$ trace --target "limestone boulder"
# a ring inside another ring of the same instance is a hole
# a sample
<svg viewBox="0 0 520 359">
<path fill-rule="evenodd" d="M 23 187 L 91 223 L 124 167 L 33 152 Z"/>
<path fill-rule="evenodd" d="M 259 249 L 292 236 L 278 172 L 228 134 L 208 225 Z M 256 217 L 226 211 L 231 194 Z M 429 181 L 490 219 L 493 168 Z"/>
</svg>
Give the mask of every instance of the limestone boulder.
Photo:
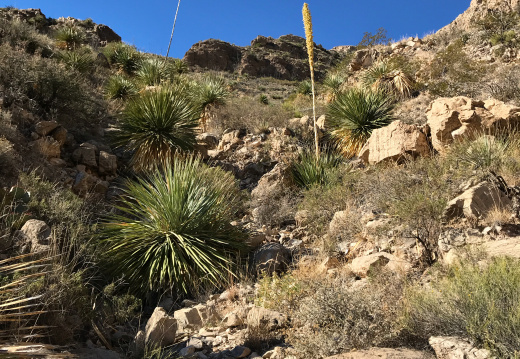
<svg viewBox="0 0 520 359">
<path fill-rule="evenodd" d="M 394 161 L 398 162 L 409 156 L 415 157 L 422 156 L 426 156 L 430 153 L 430 149 L 426 135 L 415 125 L 409 125 L 399 121 L 395 121 L 388 125 L 379 129 L 374 130 L 367 143 L 361 151 L 359 157 L 366 163 L 374 164 L 384 161 Z"/>
<path fill-rule="evenodd" d="M 410 263 L 391 254 L 384 252 L 379 252 L 366 256 L 358 257 L 352 260 L 349 266 L 353 273 L 354 273 L 360 277 L 366 277 L 372 273 L 384 267 L 386 269 L 398 272 L 408 272 L 411 268 Z"/>
<path fill-rule="evenodd" d="M 17 235 L 18 240 L 24 242 L 21 246 L 28 249 L 32 253 L 48 252 L 51 248 L 52 236 L 52 232 L 50 227 L 43 221 L 34 219 L 31 219 L 26 222 Z"/>
<path fill-rule="evenodd" d="M 96 153 L 98 150 L 96 146 L 92 144 L 88 143 L 82 143 L 73 153 L 72 158 L 76 163 L 85 165 L 93 168 L 97 168 L 98 164 L 97 165 Z"/>
<path fill-rule="evenodd" d="M 46 136 L 56 129 L 59 125 L 56 121 L 41 121 L 35 124 L 35 131 L 38 135 L 42 136 Z"/>
<path fill-rule="evenodd" d="M 490 211 L 495 208 L 500 209 L 504 209 L 511 205 L 511 200 L 501 191 L 488 182 L 482 182 L 467 190 L 463 193 L 449 202 L 445 210 L 444 217 L 449 220 L 459 217 L 474 218 L 480 218 L 484 216 Z"/>
<path fill-rule="evenodd" d="M 257 327 L 264 328 L 270 331 L 284 327 L 287 323 L 287 317 L 279 312 L 260 307 L 254 307 L 249 310 L 247 317 L 247 325 L 253 327 Z"/>
<path fill-rule="evenodd" d="M 483 247 L 485 251 L 490 257 L 494 257 L 507 256 L 515 258 L 520 258 L 520 237 L 515 237 L 502 240 L 491 241 L 484 243 Z"/>
<path fill-rule="evenodd" d="M 100 195 L 105 196 L 107 192 L 109 187 L 109 183 L 100 179 L 97 177 L 81 170 L 76 176 L 75 180 L 72 187 L 73 192 L 81 196 L 85 196 L 90 193 L 96 194 Z"/>
<path fill-rule="evenodd" d="M 485 127 L 490 128 L 490 127 L 499 128 L 506 128 L 509 126 L 517 127 L 520 121 L 520 107 L 514 106 L 495 99 L 490 99 L 485 101 L 484 102 L 484 108 L 490 112 L 493 116 L 493 118 L 488 119 L 483 123 Z"/>
<path fill-rule="evenodd" d="M 273 242 L 274 243 L 268 243 L 262 246 L 254 253 L 253 260 L 253 266 L 258 274 L 263 272 L 270 274 L 277 272 L 283 272 L 286 268 L 290 260 L 290 251 L 281 244 Z"/>
<path fill-rule="evenodd" d="M 203 325 L 203 320 L 199 312 L 196 308 L 184 308 L 174 312 L 174 318 L 177 320 L 179 332 L 185 332 L 194 331 L 200 329 Z"/>
<path fill-rule="evenodd" d="M 468 340 L 456 337 L 431 337 L 429 340 L 429 345 L 433 348 L 438 359 L 489 359 L 494 358 L 488 350 L 475 348 Z"/>
<path fill-rule="evenodd" d="M 144 339 L 145 345 L 158 346 L 163 347 L 175 344 L 176 335 L 178 327 L 176 318 L 169 316 L 163 308 L 157 307 L 148 321 L 145 328 Z"/>
<path fill-rule="evenodd" d="M 115 175 L 117 170 L 117 157 L 104 151 L 100 151 L 99 156 L 99 173 L 102 175 Z"/>
</svg>

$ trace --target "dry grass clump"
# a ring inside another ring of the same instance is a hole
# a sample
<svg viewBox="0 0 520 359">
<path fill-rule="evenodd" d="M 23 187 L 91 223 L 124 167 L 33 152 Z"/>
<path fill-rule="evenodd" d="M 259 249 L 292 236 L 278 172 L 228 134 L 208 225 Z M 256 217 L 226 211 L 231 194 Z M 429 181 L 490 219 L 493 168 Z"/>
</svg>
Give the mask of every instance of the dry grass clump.
<svg viewBox="0 0 520 359">
<path fill-rule="evenodd" d="M 497 70 L 487 82 L 487 89 L 483 90 L 492 97 L 505 102 L 509 102 L 519 106 L 520 102 L 520 71 L 515 67 L 506 67 Z"/>
<path fill-rule="evenodd" d="M 267 127 L 286 127 L 289 118 L 291 118 L 291 113 L 277 104 L 273 104 L 265 105 L 253 98 L 245 97 L 239 98 L 230 98 L 226 106 L 220 107 L 214 110 L 212 120 L 208 122 L 209 131 L 217 134 L 221 134 L 227 129 L 245 129 L 249 131 L 254 132 Z"/>
</svg>

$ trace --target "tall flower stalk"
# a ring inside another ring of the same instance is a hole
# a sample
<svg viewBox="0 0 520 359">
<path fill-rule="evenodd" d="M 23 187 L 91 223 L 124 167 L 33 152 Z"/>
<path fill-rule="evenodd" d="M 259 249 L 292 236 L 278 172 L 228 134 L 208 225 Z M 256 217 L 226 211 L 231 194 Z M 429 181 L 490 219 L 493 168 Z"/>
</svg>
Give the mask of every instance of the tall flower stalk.
<svg viewBox="0 0 520 359">
<path fill-rule="evenodd" d="M 312 26 L 312 20 L 310 11 L 307 3 L 304 3 L 303 10 L 302 10 L 304 26 L 305 30 L 307 51 L 309 60 L 309 64 L 311 77 L 312 94 L 313 104 L 313 122 L 314 128 L 315 146 L 316 160 L 319 161 L 319 150 L 318 135 L 316 119 L 315 91 L 314 72 L 314 46 Z"/>
</svg>

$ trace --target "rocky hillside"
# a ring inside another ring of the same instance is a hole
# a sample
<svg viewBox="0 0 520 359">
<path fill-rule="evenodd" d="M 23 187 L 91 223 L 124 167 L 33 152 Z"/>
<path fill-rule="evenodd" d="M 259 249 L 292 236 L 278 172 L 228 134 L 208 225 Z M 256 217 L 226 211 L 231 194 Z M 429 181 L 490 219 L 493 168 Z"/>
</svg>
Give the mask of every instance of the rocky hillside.
<svg viewBox="0 0 520 359">
<path fill-rule="evenodd" d="M 448 27 L 432 35 L 365 47 L 339 47 L 329 51 L 316 44 L 318 78 L 316 118 L 319 154 L 316 158 L 310 85 L 306 82 L 308 67 L 303 38 L 289 35 L 274 39 L 260 36 L 244 49 L 219 40 L 206 40 L 194 45 L 182 60 L 143 53 L 119 40 L 108 28 L 88 20 L 46 18 L 40 10 L 0 8 L 0 351 L 84 358 L 292 359 L 453 358 L 487 359 L 520 357 L 520 66 L 519 46 L 520 18 L 514 2 L 473 1 L 470 8 Z"/>
<path fill-rule="evenodd" d="M 184 57 L 184 61 L 191 67 L 207 70 L 235 72 L 241 75 L 247 75 L 255 77 L 273 77 L 279 79 L 300 81 L 309 78 L 308 62 L 305 39 L 294 35 L 286 35 L 276 39 L 269 37 L 259 36 L 251 42 L 251 46 L 241 47 L 219 40 L 211 39 L 194 44 Z M 316 67 L 316 77 L 320 80 L 324 78 L 328 69 L 339 63 L 343 56 L 339 52 L 327 50 L 320 45 L 315 45 Z"/>
</svg>

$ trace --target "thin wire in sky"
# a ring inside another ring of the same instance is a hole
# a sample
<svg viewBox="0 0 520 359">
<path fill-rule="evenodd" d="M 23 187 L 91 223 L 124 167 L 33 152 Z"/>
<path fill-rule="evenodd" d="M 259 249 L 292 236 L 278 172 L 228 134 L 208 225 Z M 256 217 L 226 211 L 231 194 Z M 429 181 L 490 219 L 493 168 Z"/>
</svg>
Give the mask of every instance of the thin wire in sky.
<svg viewBox="0 0 520 359">
<path fill-rule="evenodd" d="M 178 13 L 180 5 L 181 0 L 179 0 L 178 3 L 175 15 L 172 31 L 169 43 L 167 52 L 166 57 L 168 57 L 172 41 L 175 27 Z"/>
</svg>

